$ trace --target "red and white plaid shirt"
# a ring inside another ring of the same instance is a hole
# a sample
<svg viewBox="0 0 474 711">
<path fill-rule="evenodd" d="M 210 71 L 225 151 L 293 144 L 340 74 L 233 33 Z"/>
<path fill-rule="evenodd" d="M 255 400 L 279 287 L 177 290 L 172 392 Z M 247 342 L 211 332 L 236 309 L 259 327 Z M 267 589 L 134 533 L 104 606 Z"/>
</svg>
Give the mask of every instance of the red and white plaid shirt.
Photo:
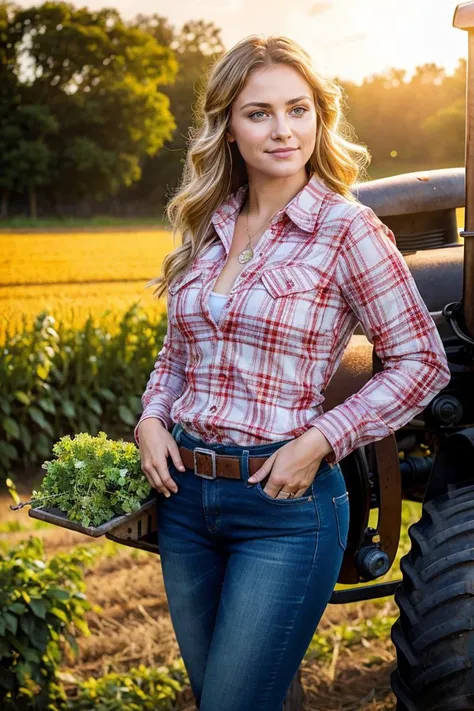
<svg viewBox="0 0 474 711">
<path fill-rule="evenodd" d="M 441 338 L 391 231 L 370 208 L 333 192 L 315 174 L 298 194 L 279 211 L 255 247 L 255 256 L 244 266 L 231 290 L 217 325 L 208 307 L 208 297 L 229 253 L 236 219 L 246 196 L 247 184 L 228 197 L 211 217 L 218 237 L 168 289 L 168 330 L 142 397 L 143 412 L 133 432 L 138 445 L 138 426 L 144 418 L 157 417 L 170 429 L 175 422 L 207 442 L 246 445 L 254 445 L 298 437 L 312 426 L 319 428 L 334 449 L 325 459 L 334 464 L 359 447 L 383 438 L 415 417 L 451 379 Z M 357 392 L 327 412 L 322 411 L 323 392 L 339 366 L 344 351 L 359 321 L 385 367 Z"/>
</svg>

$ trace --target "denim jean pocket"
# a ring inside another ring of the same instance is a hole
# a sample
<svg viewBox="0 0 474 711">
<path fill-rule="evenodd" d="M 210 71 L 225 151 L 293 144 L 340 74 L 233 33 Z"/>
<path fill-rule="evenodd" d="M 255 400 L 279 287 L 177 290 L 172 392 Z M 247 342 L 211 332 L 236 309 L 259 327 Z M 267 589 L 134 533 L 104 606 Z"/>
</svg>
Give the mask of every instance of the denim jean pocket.
<svg viewBox="0 0 474 711">
<path fill-rule="evenodd" d="M 338 542 L 344 552 L 346 550 L 349 527 L 349 512 L 348 493 L 347 491 L 343 494 L 332 498 L 336 521 L 338 536 Z"/>
<path fill-rule="evenodd" d="M 268 501 L 277 505 L 289 506 L 293 506 L 312 501 L 313 497 L 313 482 L 309 487 L 302 495 L 288 498 L 276 498 L 266 493 L 263 488 L 266 484 L 266 479 L 261 482 L 257 482 L 255 485 L 255 489 L 260 496 L 267 501 Z"/>
</svg>

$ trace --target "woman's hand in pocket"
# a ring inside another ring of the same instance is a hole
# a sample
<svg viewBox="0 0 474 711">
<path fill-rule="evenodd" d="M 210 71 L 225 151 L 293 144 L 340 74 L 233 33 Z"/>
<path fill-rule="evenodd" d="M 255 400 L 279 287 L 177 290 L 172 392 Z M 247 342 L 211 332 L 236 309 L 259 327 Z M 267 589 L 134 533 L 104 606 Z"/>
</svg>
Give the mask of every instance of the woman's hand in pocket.
<svg viewBox="0 0 474 711">
<path fill-rule="evenodd" d="M 263 492 L 276 499 L 280 491 L 291 492 L 297 497 L 302 496 L 312 483 L 325 455 L 332 450 L 328 441 L 320 431 L 313 428 L 282 446 L 266 459 L 263 465 L 248 479 L 249 483 L 259 482 L 269 476 Z"/>
<path fill-rule="evenodd" d="M 143 420 L 140 424 L 138 430 L 141 461 L 141 467 L 151 487 L 156 489 L 168 497 L 179 490 L 171 476 L 168 469 L 167 459 L 169 455 L 177 468 L 183 472 L 185 468 L 182 461 L 177 443 L 172 435 L 158 418 L 150 417 Z"/>
</svg>

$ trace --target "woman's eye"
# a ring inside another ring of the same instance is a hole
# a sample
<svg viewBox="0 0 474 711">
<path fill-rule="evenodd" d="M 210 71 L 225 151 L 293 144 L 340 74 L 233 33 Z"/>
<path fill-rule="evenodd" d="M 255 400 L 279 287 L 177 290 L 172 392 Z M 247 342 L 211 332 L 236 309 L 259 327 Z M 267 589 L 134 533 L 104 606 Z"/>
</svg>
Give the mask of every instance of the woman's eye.
<svg viewBox="0 0 474 711">
<path fill-rule="evenodd" d="M 297 116 L 301 116 L 309 110 L 302 106 L 294 107 L 293 111 L 300 110 L 301 110 L 301 113 L 296 114 Z M 248 116 L 252 119 L 257 116 L 257 114 L 262 114 L 266 113 L 262 110 L 253 113 Z"/>
<path fill-rule="evenodd" d="M 262 111 L 259 111 L 255 112 L 249 115 L 249 119 L 250 117 L 251 119 L 258 114 L 261 114 L 265 112 Z"/>
</svg>

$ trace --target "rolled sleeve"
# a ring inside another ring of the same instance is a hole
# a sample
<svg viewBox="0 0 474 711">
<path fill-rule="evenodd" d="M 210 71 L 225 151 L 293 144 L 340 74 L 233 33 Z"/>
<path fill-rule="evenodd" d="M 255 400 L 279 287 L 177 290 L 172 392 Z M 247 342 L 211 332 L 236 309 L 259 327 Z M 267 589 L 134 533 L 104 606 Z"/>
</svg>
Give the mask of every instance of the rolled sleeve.
<svg viewBox="0 0 474 711">
<path fill-rule="evenodd" d="M 431 315 L 420 294 L 409 268 L 397 247 L 394 234 L 375 214 L 372 209 L 364 206 L 350 224 L 341 247 L 336 270 L 337 283 L 346 302 L 359 320 L 383 365 L 384 370 L 376 374 L 356 393 L 337 406 L 317 417 L 311 425 L 321 430 L 334 451 L 325 457 L 330 464 L 337 463 L 356 448 L 384 438 L 407 423 L 425 408 L 450 381 L 451 376 L 443 344 Z"/>
</svg>

